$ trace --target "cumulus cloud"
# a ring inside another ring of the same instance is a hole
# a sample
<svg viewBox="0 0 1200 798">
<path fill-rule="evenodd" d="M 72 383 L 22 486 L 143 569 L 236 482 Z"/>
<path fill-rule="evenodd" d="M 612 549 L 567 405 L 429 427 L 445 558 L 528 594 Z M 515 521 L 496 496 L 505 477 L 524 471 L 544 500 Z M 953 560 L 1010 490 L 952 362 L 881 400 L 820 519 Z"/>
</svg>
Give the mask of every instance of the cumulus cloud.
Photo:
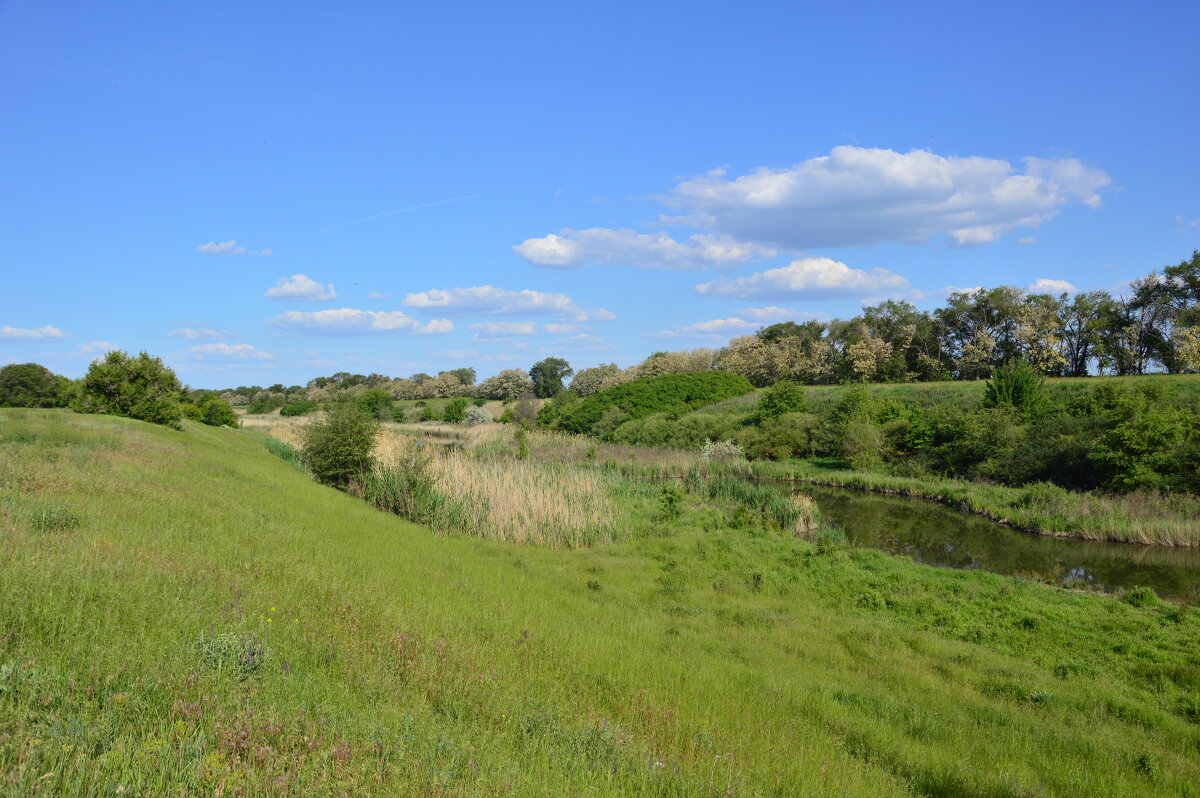
<svg viewBox="0 0 1200 798">
<path fill-rule="evenodd" d="M 1057 294 L 1067 293 L 1071 294 L 1078 293 L 1078 289 L 1068 281 L 1055 279 L 1039 278 L 1030 285 L 1027 289 L 1028 293 L 1047 294 L 1059 295 Z"/>
<path fill-rule="evenodd" d="M 265 296 L 273 299 L 285 301 L 329 301 L 338 298 L 333 284 L 323 284 L 314 280 L 303 274 L 296 274 L 289 277 L 281 277 L 274 286 L 266 291 Z"/>
<path fill-rule="evenodd" d="M 377 300 L 390 298 L 388 294 L 381 293 L 372 291 L 367 294 L 367 299 L 375 299 Z"/>
<path fill-rule="evenodd" d="M 271 359 L 273 355 L 247 344 L 210 343 L 190 347 L 184 352 L 190 359 L 205 360 L 260 360 Z"/>
<path fill-rule="evenodd" d="M 492 286 L 476 286 L 461 288 L 438 289 L 408 294 L 403 302 L 405 306 L 429 312 L 439 312 L 453 315 L 474 314 L 497 315 L 528 314 L 544 314 L 569 316 L 576 321 L 596 321 L 616 319 L 615 315 L 601 308 L 589 311 L 583 310 L 567 294 L 542 292 L 531 290 L 512 291 Z"/>
<path fill-rule="evenodd" d="M 61 340 L 64 336 L 63 331 L 56 327 L 49 325 L 30 329 L 13 327 L 3 324 L 0 328 L 0 340 L 17 341 L 52 341 Z"/>
<path fill-rule="evenodd" d="M 270 257 L 274 254 L 271 249 L 251 250 L 239 244 L 234 240 L 220 242 L 210 241 L 195 248 L 197 253 L 210 256 L 231 255 L 254 255 Z"/>
<path fill-rule="evenodd" d="M 917 243 L 943 233 L 956 247 L 988 243 L 1017 227 L 1036 227 L 1055 216 L 1061 208 L 1075 202 L 1096 208 L 1103 204 L 1099 191 L 1112 182 L 1108 174 L 1072 158 L 1046 159 L 1026 157 L 1019 169 L 1001 158 L 942 156 L 919 150 L 905 152 L 840 145 L 827 154 L 784 169 L 760 168 L 749 174 L 729 179 L 723 169 L 679 182 L 663 200 L 673 208 L 688 211 L 687 221 L 712 233 L 763 246 L 794 249 L 862 245 L 890 241 Z"/>
<path fill-rule="evenodd" d="M 171 331 L 167 336 L 191 340 L 224 340 L 235 337 L 236 333 L 228 330 L 215 330 L 204 328 L 197 328 L 185 327 Z"/>
<path fill-rule="evenodd" d="M 270 320 L 272 324 L 286 331 L 316 335 L 347 336 L 369 334 L 396 334 L 405 333 L 415 335 L 446 333 L 453 331 L 453 323 L 448 319 L 437 319 L 424 324 L 400 311 L 372 311 L 346 308 L 310 312 L 288 311 Z"/>
<path fill-rule="evenodd" d="M 645 269 L 672 270 L 701 270 L 716 267 L 728 267 L 776 255 L 775 250 L 753 244 L 740 242 L 723 235 L 696 234 L 681 243 L 664 232 L 640 234 L 628 229 L 591 228 L 577 231 L 568 229 L 540 238 L 531 238 L 513 247 L 514 251 L 536 265 L 553 268 L 572 269 L 590 264 L 608 266 L 627 266 Z"/>
<path fill-rule="evenodd" d="M 101 354 L 118 349 L 116 345 L 106 341 L 99 340 L 83 344 L 79 346 L 79 351 L 84 353 L 95 354 Z"/>
<path fill-rule="evenodd" d="M 546 323 L 541 325 L 544 333 L 566 335 L 575 333 L 580 331 L 580 326 L 575 324 L 555 323 Z"/>
<path fill-rule="evenodd" d="M 475 323 L 468 326 L 469 330 L 482 333 L 487 335 L 500 336 L 531 335 L 537 332 L 535 322 L 529 321 L 527 322 L 485 322 Z"/>
<path fill-rule="evenodd" d="M 735 279 L 725 278 L 697 285 L 696 292 L 701 295 L 782 301 L 839 299 L 905 295 L 911 288 L 908 280 L 900 275 L 882 268 L 875 268 L 869 272 L 852 268 L 841 262 L 824 257 L 798 259 L 786 266 Z"/>
<path fill-rule="evenodd" d="M 730 317 L 699 322 L 689 325 L 647 333 L 643 337 L 656 340 L 665 340 L 681 338 L 710 339 L 726 338 L 755 331 L 767 324 L 785 321 L 797 321 L 818 318 L 823 318 L 826 314 L 815 314 L 774 306 L 761 308 L 747 308 L 737 311 Z"/>
</svg>

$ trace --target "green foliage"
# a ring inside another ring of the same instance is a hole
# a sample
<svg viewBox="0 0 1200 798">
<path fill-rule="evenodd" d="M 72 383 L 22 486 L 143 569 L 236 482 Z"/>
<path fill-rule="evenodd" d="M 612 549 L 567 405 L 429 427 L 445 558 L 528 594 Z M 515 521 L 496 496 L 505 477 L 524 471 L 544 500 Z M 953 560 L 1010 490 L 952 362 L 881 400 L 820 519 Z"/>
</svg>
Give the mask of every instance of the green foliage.
<svg viewBox="0 0 1200 798">
<path fill-rule="evenodd" d="M 280 408 L 280 415 L 288 417 L 306 415 L 317 410 L 319 404 L 315 401 L 307 400 L 297 400 L 288 402 Z"/>
<path fill-rule="evenodd" d="M 398 460 L 388 467 L 379 465 L 361 474 L 357 481 L 357 487 L 363 499 L 377 508 L 420 523 L 428 523 L 441 499 L 435 488 L 430 451 L 423 445 L 402 448 L 396 456 Z"/>
<path fill-rule="evenodd" d="M 851 467 L 857 470 L 869 468 L 879 464 L 882 460 L 885 440 L 880 425 L 868 417 L 856 417 L 850 419 L 843 428 L 841 442 L 841 455 Z"/>
<path fill-rule="evenodd" d="M 392 418 L 392 409 L 393 399 L 390 393 L 380 388 L 370 388 L 362 393 L 357 400 L 361 408 L 373 418 L 384 420 Z"/>
<path fill-rule="evenodd" d="M 570 432 L 595 434 L 594 427 L 609 410 L 616 409 L 626 414 L 625 420 L 635 420 L 658 413 L 669 413 L 677 417 L 691 410 L 751 391 L 754 387 L 743 377 L 719 371 L 666 375 L 624 383 L 585 398 L 565 409 L 559 418 L 558 427 Z"/>
<path fill-rule="evenodd" d="M 183 415 L 180 400 L 182 388 L 174 372 L 165 366 L 160 359 L 143 352 L 134 358 L 122 351 L 110 351 L 103 359 L 92 362 L 82 381 L 79 394 L 71 406 L 79 412 L 122 416 L 180 429 Z"/>
<path fill-rule="evenodd" d="M 668 484 L 661 488 L 658 495 L 658 507 L 654 516 L 655 520 L 662 522 L 673 522 L 678 520 L 682 512 L 683 495 L 677 486 Z"/>
<path fill-rule="evenodd" d="M 240 420 L 229 403 L 214 393 L 203 393 L 192 402 L 186 402 L 182 404 L 183 413 L 189 419 L 212 426 L 240 427 Z"/>
<path fill-rule="evenodd" d="M 799 384 L 789 380 L 783 380 L 763 391 L 758 407 L 757 413 L 760 420 L 767 420 L 790 413 L 803 413 L 808 411 L 809 407 L 805 389 Z"/>
<path fill-rule="evenodd" d="M 1035 418 L 1047 412 L 1049 403 L 1045 387 L 1045 378 L 1026 360 L 1011 360 L 993 371 L 992 379 L 987 381 L 982 406 L 991 408 L 1006 406 L 1014 408 L 1027 418 Z"/>
<path fill-rule="evenodd" d="M 248 404 L 246 410 L 247 414 L 254 415 L 266 414 L 283 407 L 286 401 L 286 397 L 279 395 L 269 396 L 258 399 Z"/>
<path fill-rule="evenodd" d="M 0 407 L 34 407 L 47 408 L 64 406 L 68 400 L 69 381 L 54 374 L 46 368 L 35 363 L 11 364 L 0 368 Z"/>
<path fill-rule="evenodd" d="M 492 423 L 493 420 L 490 412 L 480 405 L 473 405 L 466 410 L 462 423 L 466 426 L 479 426 L 477 425 Z"/>
<path fill-rule="evenodd" d="M 466 417 L 467 413 L 468 402 L 465 398 L 457 397 L 449 400 L 444 406 L 442 418 L 445 422 L 453 424 L 461 423 Z"/>
<path fill-rule="evenodd" d="M 370 469 L 373 461 L 371 455 L 380 426 L 378 421 L 357 403 L 344 401 L 331 405 L 321 418 L 305 426 L 303 452 L 305 463 L 316 479 L 326 484 L 344 488 Z"/>
<path fill-rule="evenodd" d="M 813 440 L 819 425 L 819 418 L 813 414 L 794 412 L 768 418 L 758 426 L 746 427 L 739 435 L 739 440 L 748 458 L 758 460 L 785 460 L 807 456 L 812 450 Z"/>
<path fill-rule="evenodd" d="M 533 393 L 539 398 L 550 398 L 555 396 L 564 389 L 564 379 L 572 375 L 574 371 L 565 359 L 554 357 L 548 357 L 538 362 L 530 369 L 529 373 L 533 386 Z"/>
<path fill-rule="evenodd" d="M 440 416 L 437 410 L 432 406 L 423 406 L 417 418 L 421 421 L 431 421 L 438 420 Z"/>
<path fill-rule="evenodd" d="M 528 433 L 524 427 L 518 427 L 515 435 L 515 439 L 517 446 L 517 450 L 515 454 L 515 459 L 520 460 L 525 460 L 529 458 L 530 453 L 528 443 Z"/>
</svg>

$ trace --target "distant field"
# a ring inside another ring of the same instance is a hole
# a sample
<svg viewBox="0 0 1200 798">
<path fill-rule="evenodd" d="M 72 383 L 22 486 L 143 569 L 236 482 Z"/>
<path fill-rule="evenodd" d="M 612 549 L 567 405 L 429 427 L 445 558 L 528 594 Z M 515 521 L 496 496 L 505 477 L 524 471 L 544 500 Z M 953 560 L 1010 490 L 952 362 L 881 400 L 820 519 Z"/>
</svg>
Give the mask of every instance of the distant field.
<svg viewBox="0 0 1200 798">
<path fill-rule="evenodd" d="M 258 433 L 190 424 L 180 433 L 128 420 L 48 411 L 0 412 L 0 794 L 59 795 L 818 796 L 1194 796 L 1200 794 L 1200 610 L 1161 604 L 1143 591 L 1116 598 L 1072 593 L 979 572 L 938 571 L 874 552 L 816 545 L 731 524 L 718 509 L 700 503 L 647 535 L 590 550 L 553 550 L 429 532 L 318 484 L 265 449 Z"/>
</svg>

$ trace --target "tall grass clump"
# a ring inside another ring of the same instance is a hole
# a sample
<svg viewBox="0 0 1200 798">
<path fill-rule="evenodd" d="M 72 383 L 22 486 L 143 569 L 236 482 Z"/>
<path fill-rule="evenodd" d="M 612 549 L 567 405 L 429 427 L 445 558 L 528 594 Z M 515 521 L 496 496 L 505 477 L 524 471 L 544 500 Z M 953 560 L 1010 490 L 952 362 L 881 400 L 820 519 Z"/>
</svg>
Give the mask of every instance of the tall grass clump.
<svg viewBox="0 0 1200 798">
<path fill-rule="evenodd" d="M 704 486 L 709 498 L 735 502 L 759 513 L 782 529 L 802 537 L 813 532 L 820 526 L 820 512 L 815 502 L 809 497 L 802 494 L 785 495 L 776 488 L 759 483 L 735 479 L 712 479 Z"/>
</svg>

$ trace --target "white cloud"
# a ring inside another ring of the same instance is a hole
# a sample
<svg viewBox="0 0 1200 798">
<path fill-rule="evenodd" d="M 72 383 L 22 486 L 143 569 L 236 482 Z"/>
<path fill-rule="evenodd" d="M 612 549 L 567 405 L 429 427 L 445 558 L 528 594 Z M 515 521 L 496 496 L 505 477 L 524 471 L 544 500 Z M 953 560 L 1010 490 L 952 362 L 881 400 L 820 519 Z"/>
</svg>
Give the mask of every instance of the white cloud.
<svg viewBox="0 0 1200 798">
<path fill-rule="evenodd" d="M 476 350 L 471 350 L 454 349 L 435 352 L 434 357 L 441 357 L 453 359 L 467 359 L 479 357 L 480 353 Z"/>
<path fill-rule="evenodd" d="M 56 327 L 49 325 L 38 328 L 29 329 L 12 327 L 4 324 L 0 329 L 0 340 L 19 341 L 54 341 L 62 339 L 64 335 L 63 331 Z"/>
<path fill-rule="evenodd" d="M 189 358 L 204 360 L 212 359 L 229 360 L 260 360 L 271 359 L 273 355 L 247 344 L 210 343 L 190 347 L 184 352 Z"/>
<path fill-rule="evenodd" d="M 579 332 L 581 328 L 575 324 L 553 323 L 546 323 L 541 325 L 544 333 L 567 335 Z"/>
<path fill-rule="evenodd" d="M 376 300 L 389 298 L 390 295 L 372 291 L 366 295 L 368 299 L 376 299 Z"/>
<path fill-rule="evenodd" d="M 287 301 L 331 301 L 338 297 L 332 284 L 323 284 L 312 279 L 303 274 L 296 274 L 289 277 L 279 278 L 276 284 L 265 292 L 265 296 L 273 299 Z"/>
<path fill-rule="evenodd" d="M 1027 289 L 1028 293 L 1047 294 L 1059 295 L 1057 294 L 1067 293 L 1071 294 L 1078 293 L 1078 289 L 1068 281 L 1055 279 L 1039 278 L 1030 285 Z"/>
<path fill-rule="evenodd" d="M 310 312 L 288 311 L 272 319 L 271 323 L 285 330 L 314 335 L 331 335 L 338 336 L 372 334 L 405 333 L 416 335 L 446 333 L 453 331 L 453 323 L 448 319 L 438 319 L 423 324 L 400 311 L 370 311 L 347 308 Z"/>
<path fill-rule="evenodd" d="M 181 338 L 189 340 L 225 340 L 236 336 L 236 333 L 228 330 L 215 330 L 204 328 L 194 328 L 187 327 L 174 330 L 167 334 L 170 337 Z"/>
<path fill-rule="evenodd" d="M 703 295 L 782 301 L 838 299 L 905 295 L 911 288 L 908 279 L 880 267 L 867 272 L 828 258 L 805 258 L 794 261 L 786 266 L 735 279 L 725 278 L 696 286 L 696 293 Z"/>
<path fill-rule="evenodd" d="M 487 335 L 498 336 L 531 335 L 537 332 L 535 322 L 485 322 L 475 323 L 468 326 L 468 330 L 479 332 Z"/>
<path fill-rule="evenodd" d="M 80 352 L 92 354 L 92 353 L 101 354 L 118 349 L 116 345 L 106 341 L 99 340 L 83 344 L 78 347 Z"/>
<path fill-rule="evenodd" d="M 608 320 L 616 316 L 601 308 L 591 311 L 582 310 L 567 294 L 542 292 L 531 290 L 512 291 L 491 286 L 476 286 L 463 288 L 437 289 L 407 295 L 403 303 L 407 307 L 456 315 L 477 313 L 491 315 L 532 314 L 553 314 L 570 316 L 576 321 L 590 321 Z"/>
<path fill-rule="evenodd" d="M 748 308 L 736 311 L 734 316 L 695 323 L 690 325 L 648 333 L 642 337 L 658 340 L 682 338 L 712 339 L 729 338 L 735 335 L 756 331 L 766 324 L 785 321 L 798 321 L 822 317 L 826 314 L 815 314 L 773 306 L 762 308 Z"/>
<path fill-rule="evenodd" d="M 197 253 L 210 256 L 231 255 L 245 255 L 270 257 L 274 254 L 272 250 L 268 248 L 260 250 L 252 250 L 240 245 L 234 240 L 220 242 L 210 241 L 195 248 Z"/>
<path fill-rule="evenodd" d="M 583 230 L 564 229 L 560 235 L 551 234 L 541 238 L 531 238 L 513 247 L 514 251 L 536 265 L 557 268 L 579 268 L 587 264 L 670 270 L 701 270 L 716 267 L 729 267 L 777 254 L 773 249 L 736 241 L 728 236 L 704 234 L 693 235 L 685 242 L 677 241 L 664 232 L 640 234 L 628 229 L 591 228 Z"/>
<path fill-rule="evenodd" d="M 1016 243 L 1019 245 L 1032 245 L 1036 243 L 1036 238 L 1033 236 L 1025 236 L 1017 239 Z"/>
<path fill-rule="evenodd" d="M 900 153 L 891 150 L 838 146 L 827 156 L 813 158 L 786 169 L 759 168 L 750 174 L 728 179 L 723 169 L 680 182 L 664 200 L 674 208 L 690 211 L 689 222 L 716 234 L 765 246 L 795 249 L 872 244 L 885 241 L 920 242 L 942 232 L 958 247 L 988 243 L 1018 227 L 1035 227 L 1055 216 L 1062 207 L 1077 202 L 1096 208 L 1103 203 L 1098 191 L 1112 183 L 1109 175 L 1074 158 L 1047 159 L 1024 157 L 1022 171 L 1003 159 L 945 156 L 918 150 Z"/>
</svg>

